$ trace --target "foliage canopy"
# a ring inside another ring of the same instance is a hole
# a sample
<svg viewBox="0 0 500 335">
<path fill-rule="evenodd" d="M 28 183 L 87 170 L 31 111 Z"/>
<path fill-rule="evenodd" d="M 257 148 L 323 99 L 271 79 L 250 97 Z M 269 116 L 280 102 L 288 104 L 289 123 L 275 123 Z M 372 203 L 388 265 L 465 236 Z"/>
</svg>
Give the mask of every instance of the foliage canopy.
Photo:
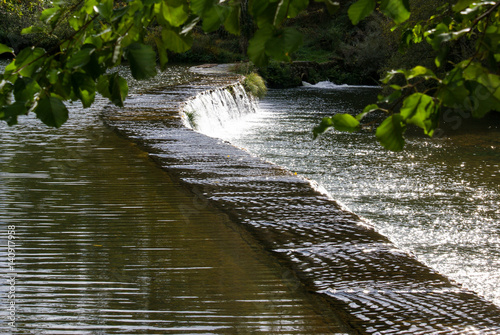
<svg viewBox="0 0 500 335">
<path fill-rule="evenodd" d="M 271 59 L 289 61 L 302 42 L 302 35 L 295 29 L 286 25 L 286 20 L 297 16 L 309 7 L 309 0 L 188 0 L 79 0 L 73 1 L 53 0 L 50 6 L 41 12 L 40 19 L 46 28 L 36 25 L 23 29 L 22 34 L 32 34 L 43 29 L 49 35 L 62 25 L 69 25 L 71 33 L 50 50 L 34 46 L 15 53 L 9 46 L 0 44 L 0 53 L 10 53 L 15 58 L 0 75 L 0 118 L 10 125 L 16 124 L 18 116 L 33 111 L 41 121 L 50 126 L 59 127 L 67 120 L 68 112 L 63 102 L 80 100 L 85 108 L 91 106 L 97 92 L 121 107 L 128 92 L 127 80 L 111 70 L 126 60 L 135 79 L 146 79 L 155 75 L 157 59 L 162 70 L 168 62 L 168 50 L 179 53 L 189 50 L 193 42 L 192 33 L 195 26 L 200 25 L 207 33 L 222 27 L 231 34 L 240 34 L 240 19 L 250 13 L 256 29 L 248 45 L 248 54 L 251 61 L 258 66 L 263 66 Z M 498 65 L 500 61 L 500 1 L 459 0 L 453 5 L 442 6 L 428 19 L 411 25 L 407 23 L 411 13 L 409 0 L 357 0 L 349 6 L 348 17 L 356 25 L 375 11 L 383 13 L 402 31 L 402 45 L 429 43 L 436 52 L 435 64 L 440 70 L 438 74 L 423 66 L 390 71 L 381 82 L 392 90 L 389 94 L 379 97 L 378 103 L 367 106 L 361 114 L 356 116 L 340 114 L 325 119 L 314 130 L 315 137 L 331 127 L 344 131 L 354 131 L 372 124 L 362 124 L 367 114 L 384 112 L 385 116 L 376 130 L 376 136 L 383 146 L 392 150 L 401 150 L 404 145 L 404 132 L 408 125 L 415 125 L 431 136 L 437 128 L 440 115 L 445 108 L 470 110 L 473 116 L 480 117 L 500 107 L 500 81 Z M 453 44 L 465 41 L 475 45 L 473 54 L 455 63 L 447 62 L 447 54 Z M 161 26 L 161 33 L 155 37 L 156 50 L 143 42 L 148 30 Z M 331 0 L 316 0 L 323 3 L 333 15 L 341 5 Z"/>
<path fill-rule="evenodd" d="M 369 113 L 383 113 L 382 121 L 374 133 L 381 144 L 389 150 L 398 151 L 403 149 L 405 143 L 404 132 L 410 124 L 422 129 L 425 134 L 432 136 L 438 128 L 441 117 L 446 111 L 457 110 L 469 112 L 473 117 L 481 118 L 491 111 L 500 111 L 500 9 L 500 2 L 487 1 L 459 0 L 453 5 L 447 4 L 438 8 L 436 14 L 423 21 L 412 24 L 406 23 L 411 13 L 408 0 L 358 0 L 349 9 L 348 15 L 354 24 L 367 17 L 377 8 L 394 21 L 402 32 L 401 43 L 403 49 L 413 44 L 428 43 L 436 53 L 435 62 L 438 72 L 420 65 L 410 69 L 400 69 L 389 71 L 382 81 L 388 93 L 379 96 L 377 103 L 365 107 L 364 111 L 355 117 L 343 113 L 324 120 L 312 131 L 315 137 L 332 127 L 342 131 L 353 131 L 374 125 L 374 120 L 361 124 Z M 463 55 L 457 60 L 451 60 L 447 57 L 454 46 L 463 43 L 473 45 L 472 55 Z"/>
</svg>

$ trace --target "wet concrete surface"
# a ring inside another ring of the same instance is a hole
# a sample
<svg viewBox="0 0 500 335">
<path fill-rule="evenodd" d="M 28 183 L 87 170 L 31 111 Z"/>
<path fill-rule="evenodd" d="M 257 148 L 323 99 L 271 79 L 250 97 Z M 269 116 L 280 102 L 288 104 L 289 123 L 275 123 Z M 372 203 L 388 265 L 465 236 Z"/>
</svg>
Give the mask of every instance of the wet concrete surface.
<svg viewBox="0 0 500 335">
<path fill-rule="evenodd" d="M 500 308 L 471 292 L 461 289 L 446 278 L 420 263 L 413 257 L 399 250 L 386 238 L 375 231 L 355 215 L 342 209 L 333 199 L 316 189 L 313 183 L 237 148 L 222 140 L 206 136 L 183 126 L 179 111 L 185 101 L 205 91 L 224 88 L 241 80 L 239 76 L 224 74 L 203 75 L 189 84 L 152 90 L 146 93 L 130 95 L 122 109 L 110 107 L 103 114 L 105 122 L 123 136 L 138 143 L 154 161 L 195 195 L 200 204 L 218 208 L 233 221 L 249 230 L 259 241 L 299 278 L 307 291 L 329 302 L 355 333 L 378 334 L 500 334 Z"/>
</svg>

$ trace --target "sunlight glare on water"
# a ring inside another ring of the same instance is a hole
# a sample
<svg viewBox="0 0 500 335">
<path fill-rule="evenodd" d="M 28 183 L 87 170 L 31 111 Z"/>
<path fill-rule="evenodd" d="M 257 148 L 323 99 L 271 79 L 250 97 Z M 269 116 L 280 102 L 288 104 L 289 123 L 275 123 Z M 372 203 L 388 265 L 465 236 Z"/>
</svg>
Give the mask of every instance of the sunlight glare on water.
<svg viewBox="0 0 500 335">
<path fill-rule="evenodd" d="M 451 133 L 437 139 L 409 136 L 405 150 L 398 153 L 389 152 L 380 147 L 371 133 L 342 133 L 331 131 L 313 142 L 311 130 L 324 117 L 340 112 L 359 113 L 365 105 L 373 102 L 378 92 L 376 88 L 329 85 L 324 83 L 319 87 L 310 86 L 286 90 L 271 90 L 266 98 L 261 101 L 261 112 L 248 117 L 237 133 L 232 132 L 224 133 L 221 137 L 266 159 L 318 182 L 338 201 L 373 224 L 379 232 L 387 236 L 399 247 L 416 255 L 420 260 L 469 289 L 500 305 L 500 182 L 500 132 L 495 122 L 486 130 L 461 133 L 457 135 Z"/>
</svg>

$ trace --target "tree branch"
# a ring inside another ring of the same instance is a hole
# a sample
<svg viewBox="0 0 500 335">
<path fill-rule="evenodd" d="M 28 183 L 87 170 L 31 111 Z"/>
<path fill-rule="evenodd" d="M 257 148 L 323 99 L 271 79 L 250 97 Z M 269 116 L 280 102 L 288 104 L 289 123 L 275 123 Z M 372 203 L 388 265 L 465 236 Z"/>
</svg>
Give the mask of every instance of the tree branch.
<svg viewBox="0 0 500 335">
<path fill-rule="evenodd" d="M 495 10 L 497 8 L 500 6 L 500 1 L 499 1 L 494 5 L 487 11 L 478 17 L 472 22 L 471 29 L 476 25 L 483 19 L 487 17 L 492 14 Z"/>
</svg>

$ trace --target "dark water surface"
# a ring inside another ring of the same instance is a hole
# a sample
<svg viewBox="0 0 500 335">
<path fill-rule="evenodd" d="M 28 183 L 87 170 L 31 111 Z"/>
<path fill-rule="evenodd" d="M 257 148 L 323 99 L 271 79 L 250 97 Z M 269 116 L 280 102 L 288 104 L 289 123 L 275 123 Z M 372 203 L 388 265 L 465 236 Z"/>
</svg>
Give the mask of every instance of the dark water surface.
<svg viewBox="0 0 500 335">
<path fill-rule="evenodd" d="M 449 117 L 450 122 L 441 138 L 436 139 L 420 138 L 410 135 L 405 150 L 399 153 L 387 152 L 379 146 L 371 133 L 348 134 L 331 131 L 313 143 L 311 139 L 311 129 L 324 117 L 339 112 L 358 113 L 376 98 L 378 90 L 373 88 L 337 86 L 324 83 L 314 87 L 304 87 L 287 90 L 271 90 L 261 104 L 262 112 L 230 128 L 222 137 L 268 160 L 306 177 L 317 181 L 338 201 L 373 224 L 379 232 L 388 237 L 399 247 L 416 255 L 419 260 L 500 306 L 500 130 L 498 119 L 487 126 L 470 131 L 471 119 L 460 119 L 455 115 Z"/>
<path fill-rule="evenodd" d="M 22 118 L 18 126 L 10 128 L 0 124 L 0 268 L 1 272 L 0 329 L 2 334 L 249 334 L 253 333 L 300 334 L 322 334 L 339 332 L 336 319 L 327 307 L 306 293 L 290 273 L 259 247 L 251 237 L 193 194 L 186 193 L 149 159 L 146 154 L 130 142 L 119 137 L 103 126 L 99 118 L 99 110 L 83 110 L 77 106 L 71 108 L 70 121 L 58 130 L 49 129 L 33 118 Z M 14 227 L 15 233 L 15 263 L 9 263 L 7 254 L 8 227 Z M 10 302 L 15 302 L 16 332 L 9 328 L 8 308 Z M 7 292 L 12 289 L 8 280 L 15 276 L 15 299 L 7 299 Z"/>
</svg>

